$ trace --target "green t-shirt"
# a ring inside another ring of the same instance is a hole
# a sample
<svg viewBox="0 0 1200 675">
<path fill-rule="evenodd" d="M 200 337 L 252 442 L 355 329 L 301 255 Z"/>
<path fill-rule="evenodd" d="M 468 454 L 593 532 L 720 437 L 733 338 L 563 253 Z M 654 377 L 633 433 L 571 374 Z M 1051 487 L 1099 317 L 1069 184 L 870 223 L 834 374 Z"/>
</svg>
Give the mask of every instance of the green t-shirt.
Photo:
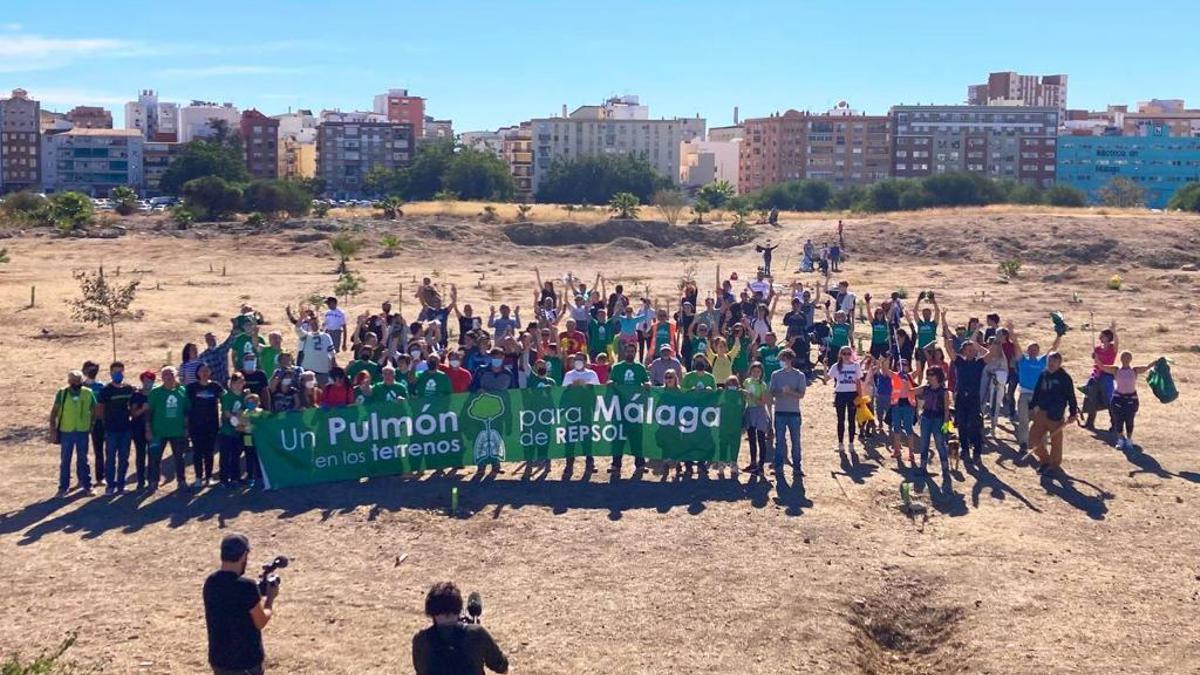
<svg viewBox="0 0 1200 675">
<path fill-rule="evenodd" d="M 835 323 L 830 326 L 830 349 L 836 350 L 849 345 L 850 333 L 851 326 L 847 323 Z"/>
<path fill-rule="evenodd" d="M 355 386 L 352 391 L 352 397 L 355 405 L 359 405 L 375 401 L 375 396 L 374 387 L 372 387 L 370 391 L 364 392 L 361 387 Z"/>
<path fill-rule="evenodd" d="M 542 357 L 547 366 L 547 375 L 557 383 L 561 383 L 564 373 L 563 362 L 560 356 L 546 356 Z"/>
<path fill-rule="evenodd" d="M 886 344 L 889 339 L 889 327 L 886 321 L 872 321 L 871 326 L 871 345 L 878 345 Z"/>
<path fill-rule="evenodd" d="M 347 366 L 346 370 L 348 379 L 352 384 L 356 382 L 356 376 L 363 371 L 370 372 L 372 384 L 382 382 L 382 372 L 380 366 L 376 363 L 372 361 L 359 359 L 351 361 Z"/>
<path fill-rule="evenodd" d="M 715 381 L 711 373 L 704 371 L 690 371 L 685 374 L 681 383 L 681 389 L 686 390 L 709 389 L 716 389 Z"/>
<path fill-rule="evenodd" d="M 647 370 L 643 364 L 636 362 L 621 361 L 614 365 L 610 372 L 609 383 L 619 385 L 635 385 L 640 386 L 646 383 L 649 379 Z"/>
<path fill-rule="evenodd" d="M 259 354 L 259 361 L 258 366 L 264 373 L 273 374 L 278 366 L 278 357 L 283 350 L 269 346 L 261 347 Z"/>
<path fill-rule="evenodd" d="M 236 416 L 240 414 L 243 409 L 243 394 L 234 393 L 233 391 L 227 390 L 220 396 L 220 404 L 222 412 L 222 422 L 219 430 L 219 434 L 225 436 L 233 436 L 237 434 L 235 427 L 230 424 L 225 414 L 230 413 Z"/>
<path fill-rule="evenodd" d="M 533 389 L 546 388 L 557 386 L 558 383 L 549 376 L 540 376 L 535 374 L 529 377 L 527 381 L 527 388 Z"/>
<path fill-rule="evenodd" d="M 417 377 L 415 384 L 411 391 L 414 396 L 427 396 L 448 395 L 452 393 L 452 385 L 448 376 L 439 370 L 428 370 Z"/>
<path fill-rule="evenodd" d="M 749 366 L 751 338 L 744 337 L 739 341 L 740 347 L 739 352 L 732 361 L 732 371 L 739 373 L 743 373 L 747 371 Z"/>
<path fill-rule="evenodd" d="M 748 377 L 743 383 L 743 395 L 748 406 L 763 406 L 762 398 L 768 389 L 768 385 L 761 380 L 756 380 Z"/>
<path fill-rule="evenodd" d="M 938 323 L 934 320 L 927 321 L 919 319 L 916 323 L 917 327 L 917 347 L 921 349 L 936 341 Z"/>
<path fill-rule="evenodd" d="M 761 345 L 758 350 L 758 360 L 762 363 L 764 372 L 763 381 L 769 381 L 771 375 L 780 368 L 779 354 L 783 349 L 779 346 Z"/>
<path fill-rule="evenodd" d="M 174 389 L 168 389 L 160 385 L 151 390 L 147 397 L 150 408 L 150 425 L 153 436 L 158 439 L 169 438 L 179 438 L 186 436 L 186 427 L 185 423 L 188 404 L 185 388 L 177 385 Z"/>
<path fill-rule="evenodd" d="M 593 321 L 589 322 L 587 331 L 588 337 L 588 349 L 592 355 L 598 354 L 606 351 L 618 332 L 618 322 L 613 320 L 603 323 Z"/>
<path fill-rule="evenodd" d="M 709 339 L 705 337 L 696 336 L 691 339 L 691 354 L 707 354 L 709 346 Z"/>
<path fill-rule="evenodd" d="M 260 353 L 266 342 L 260 337 L 256 340 L 249 334 L 243 333 L 234 338 L 231 345 L 231 353 L 234 359 L 236 368 L 240 369 L 243 363 L 242 358 L 249 353 Z M 258 367 L 265 372 L 269 373 L 273 370 L 268 370 L 266 365 L 260 357 Z"/>
<path fill-rule="evenodd" d="M 373 401 L 378 402 L 388 402 L 405 399 L 408 394 L 407 387 L 402 383 L 397 381 L 392 384 L 387 384 L 383 383 L 375 385 L 373 389 Z"/>
</svg>

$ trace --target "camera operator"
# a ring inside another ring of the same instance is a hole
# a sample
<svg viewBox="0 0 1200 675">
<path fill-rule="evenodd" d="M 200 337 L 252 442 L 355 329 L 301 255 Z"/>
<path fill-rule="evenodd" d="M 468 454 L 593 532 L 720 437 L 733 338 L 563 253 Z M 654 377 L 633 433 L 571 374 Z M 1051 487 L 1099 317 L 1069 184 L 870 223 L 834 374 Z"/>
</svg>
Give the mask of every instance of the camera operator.
<svg viewBox="0 0 1200 675">
<path fill-rule="evenodd" d="M 425 599 L 425 613 L 433 620 L 433 625 L 416 633 L 413 638 L 413 662 L 416 675 L 484 675 L 484 666 L 497 673 L 508 673 L 508 660 L 490 634 L 475 620 L 459 618 L 464 605 L 460 590 L 451 582 L 440 582 L 431 588 Z"/>
<path fill-rule="evenodd" d="M 221 545 L 221 568 L 206 579 L 203 590 L 208 639 L 209 662 L 215 675 L 261 675 L 264 671 L 264 653 L 261 631 L 271 619 L 273 603 L 278 593 L 278 584 L 268 584 L 265 597 L 260 594 L 259 585 L 253 579 L 243 576 L 246 570 L 250 546 L 247 538 L 240 534 L 230 534 L 223 538 Z"/>
</svg>

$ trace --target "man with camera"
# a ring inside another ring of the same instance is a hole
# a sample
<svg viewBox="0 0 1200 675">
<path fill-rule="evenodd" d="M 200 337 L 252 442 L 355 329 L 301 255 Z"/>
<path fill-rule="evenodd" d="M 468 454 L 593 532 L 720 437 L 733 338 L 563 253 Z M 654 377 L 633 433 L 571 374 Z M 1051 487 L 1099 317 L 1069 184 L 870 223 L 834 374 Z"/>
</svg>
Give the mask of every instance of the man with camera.
<svg viewBox="0 0 1200 675">
<path fill-rule="evenodd" d="M 482 603 L 477 594 L 472 594 L 468 608 L 470 616 L 460 617 L 463 607 L 462 595 L 453 582 L 439 582 L 431 588 L 425 599 L 425 612 L 434 623 L 413 636 L 413 662 L 416 675 L 483 675 L 485 666 L 496 673 L 508 673 L 508 659 L 488 632 L 478 621 L 482 611 Z"/>
<path fill-rule="evenodd" d="M 221 541 L 221 568 L 206 579 L 203 590 L 208 639 L 209 662 L 215 675 L 261 675 L 264 671 L 264 654 L 261 631 L 271 619 L 273 603 L 278 593 L 278 582 L 265 584 L 265 597 L 258 583 L 244 576 L 250 549 L 248 539 L 242 534 L 229 534 Z"/>
</svg>

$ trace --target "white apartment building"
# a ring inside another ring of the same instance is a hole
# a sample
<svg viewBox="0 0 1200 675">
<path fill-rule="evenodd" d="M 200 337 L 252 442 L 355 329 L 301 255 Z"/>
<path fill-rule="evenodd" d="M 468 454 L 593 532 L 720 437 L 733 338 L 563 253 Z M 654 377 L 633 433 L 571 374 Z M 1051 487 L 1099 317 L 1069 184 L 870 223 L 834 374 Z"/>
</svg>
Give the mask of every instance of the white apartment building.
<svg viewBox="0 0 1200 675">
<path fill-rule="evenodd" d="M 648 119 L 648 108 L 639 104 L 636 97 L 628 96 L 618 99 L 610 99 L 603 104 L 579 107 L 569 115 L 531 120 L 534 155 L 532 188 L 535 192 L 541 179 L 556 159 L 570 160 L 580 157 L 607 154 L 637 155 L 646 159 L 659 174 L 675 182 L 679 180 L 681 163 L 681 143 L 705 137 L 705 120 L 701 118 Z"/>
<path fill-rule="evenodd" d="M 153 141 L 174 142 L 178 140 L 179 130 L 179 117 L 180 113 L 178 104 L 158 101 L 157 93 L 152 90 L 142 90 L 137 101 L 128 102 L 125 106 L 125 129 L 138 129 L 145 139 Z"/>
<path fill-rule="evenodd" d="M 681 143 L 681 163 L 679 179 L 679 186 L 690 189 L 696 189 L 714 181 L 721 180 L 727 181 L 736 190 L 738 186 L 739 162 L 741 138 L 730 140 L 713 140 L 695 139 Z"/>
<path fill-rule="evenodd" d="M 220 120 L 226 123 L 228 129 L 235 133 L 239 130 L 241 115 L 239 110 L 230 103 L 219 104 L 208 102 L 194 101 L 179 111 L 179 141 L 184 143 L 200 138 L 207 138 L 212 136 L 215 131 L 211 123 L 215 120 Z"/>
</svg>

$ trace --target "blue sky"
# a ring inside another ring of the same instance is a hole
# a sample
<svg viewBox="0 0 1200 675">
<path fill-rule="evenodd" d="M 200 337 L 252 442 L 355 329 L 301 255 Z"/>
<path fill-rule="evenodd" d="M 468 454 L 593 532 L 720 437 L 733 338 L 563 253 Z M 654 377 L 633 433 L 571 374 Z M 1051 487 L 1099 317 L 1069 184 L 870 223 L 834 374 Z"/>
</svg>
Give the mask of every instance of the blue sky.
<svg viewBox="0 0 1200 675">
<path fill-rule="evenodd" d="M 493 128 L 624 93 L 639 94 L 655 116 L 705 116 L 710 126 L 730 124 L 735 104 L 745 118 L 791 108 L 821 110 L 844 98 L 861 111 L 882 113 L 895 103 L 961 103 L 968 84 L 983 81 L 990 70 L 1016 70 L 1027 74 L 1065 73 L 1070 76 L 1069 106 L 1093 108 L 1154 98 L 1183 98 L 1199 108 L 1200 1 L 1166 0 L 1140 6 L 1106 0 L 1059 2 L 945 0 L 826 2 L 794 0 L 590 2 L 501 0 L 421 2 L 358 0 L 351 2 L 310 1 L 104 2 L 5 0 L 0 5 L 0 92 L 23 86 L 51 109 L 65 110 L 75 104 L 105 104 L 121 119 L 123 103 L 145 88 L 158 89 L 162 101 L 217 100 L 276 114 L 291 108 L 370 109 L 372 96 L 394 86 L 428 98 L 427 113 L 454 120 L 457 131 Z"/>
</svg>

